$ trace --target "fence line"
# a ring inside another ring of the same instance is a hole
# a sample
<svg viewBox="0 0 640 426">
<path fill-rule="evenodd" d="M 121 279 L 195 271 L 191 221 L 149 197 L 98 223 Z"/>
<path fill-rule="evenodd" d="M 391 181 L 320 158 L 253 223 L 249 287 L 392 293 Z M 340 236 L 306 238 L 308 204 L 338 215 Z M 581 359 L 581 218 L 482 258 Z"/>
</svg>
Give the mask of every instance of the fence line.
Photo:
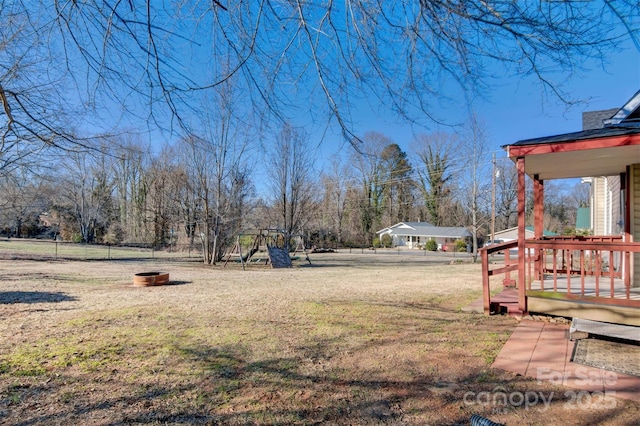
<svg viewBox="0 0 640 426">
<path fill-rule="evenodd" d="M 115 245 L 78 243 L 39 239 L 5 238 L 0 240 L 0 255 L 4 257 L 17 257 L 24 256 L 36 258 L 56 259 L 91 260 L 138 260 L 161 259 L 166 260 L 173 259 L 177 260 L 202 259 L 202 246 L 198 244 L 174 244 L 160 249 L 149 243 L 132 243 Z M 405 247 L 383 248 L 375 248 L 369 245 L 357 246 L 352 245 L 334 248 L 336 252 L 367 255 L 372 254 L 415 256 L 425 257 L 436 256 L 447 256 L 464 259 L 469 257 L 469 253 L 455 252 L 433 252 L 426 250 L 409 249 Z"/>
<path fill-rule="evenodd" d="M 135 260 L 154 259 L 158 258 L 165 259 L 199 258 L 203 254 L 200 246 L 193 244 L 176 244 L 158 249 L 153 244 L 139 243 L 132 243 L 124 245 L 108 245 L 29 239 L 0 239 L 0 253 L 5 255 L 26 256 L 34 256 L 57 259 L 96 260 L 121 260 L 130 259 Z"/>
</svg>

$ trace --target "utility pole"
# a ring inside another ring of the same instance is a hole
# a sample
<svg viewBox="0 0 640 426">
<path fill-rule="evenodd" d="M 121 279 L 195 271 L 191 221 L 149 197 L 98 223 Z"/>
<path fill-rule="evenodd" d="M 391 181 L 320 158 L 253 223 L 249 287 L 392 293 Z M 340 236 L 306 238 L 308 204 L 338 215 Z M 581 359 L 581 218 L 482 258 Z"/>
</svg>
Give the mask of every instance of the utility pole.
<svg viewBox="0 0 640 426">
<path fill-rule="evenodd" d="M 492 188 L 491 211 L 492 209 L 491 218 L 491 244 L 493 244 L 495 240 L 495 215 L 496 193 L 496 156 L 495 151 L 492 156 L 492 163 L 493 167 L 492 174 Z"/>
</svg>

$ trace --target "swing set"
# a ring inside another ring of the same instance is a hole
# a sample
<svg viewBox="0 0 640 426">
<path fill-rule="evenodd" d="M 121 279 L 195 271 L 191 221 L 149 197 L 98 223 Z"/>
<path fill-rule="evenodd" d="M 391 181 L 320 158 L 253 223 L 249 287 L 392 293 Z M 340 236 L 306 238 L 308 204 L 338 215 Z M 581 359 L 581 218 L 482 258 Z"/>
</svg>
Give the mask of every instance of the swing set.
<svg viewBox="0 0 640 426">
<path fill-rule="evenodd" d="M 285 243 L 285 231 L 278 229 L 268 228 L 259 230 L 258 233 L 252 234 L 246 233 L 238 234 L 235 245 L 231 251 L 227 254 L 223 267 L 233 258 L 241 263 L 243 271 L 250 263 L 263 263 L 272 267 L 270 268 L 288 268 L 292 267 L 292 257 L 290 256 Z M 294 258 L 298 252 L 303 253 L 307 262 L 311 264 L 304 242 L 304 238 L 301 234 L 291 235 L 291 239 L 295 239 L 296 246 L 293 254 Z M 241 238 L 245 236 L 252 236 L 252 245 L 248 252 L 243 253 L 242 250 Z M 266 257 L 264 257 L 263 253 L 266 253 Z"/>
</svg>

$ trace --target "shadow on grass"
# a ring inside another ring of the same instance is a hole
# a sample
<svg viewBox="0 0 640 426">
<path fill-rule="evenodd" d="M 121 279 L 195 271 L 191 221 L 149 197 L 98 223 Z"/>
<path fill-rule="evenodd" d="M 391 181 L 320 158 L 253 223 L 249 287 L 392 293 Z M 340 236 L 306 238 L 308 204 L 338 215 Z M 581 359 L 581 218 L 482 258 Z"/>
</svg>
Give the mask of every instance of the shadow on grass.
<svg viewBox="0 0 640 426">
<path fill-rule="evenodd" d="M 59 292 L 33 291 L 0 291 L 0 304 L 12 304 L 23 303 L 27 304 L 32 303 L 56 303 L 68 301 L 76 301 L 78 298 Z"/>
<path fill-rule="evenodd" d="M 476 414 L 507 424 L 519 424 L 523 416 L 536 418 L 541 424 L 565 424 L 552 413 L 566 411 L 576 402 L 563 388 L 544 386 L 524 377 L 511 377 L 486 371 L 465 375 L 453 383 L 444 382 L 434 375 L 399 381 L 369 378 L 342 378 L 331 372 L 305 374 L 300 371 L 300 359 L 293 357 L 280 357 L 249 363 L 235 347 L 217 348 L 203 346 L 178 349 L 190 359 L 196 369 L 201 371 L 199 381 L 179 384 L 173 383 L 134 384 L 126 379 L 114 385 L 109 392 L 100 392 L 97 399 L 81 391 L 67 392 L 52 401 L 55 410 L 32 410 L 37 398 L 49 394 L 59 394 L 69 378 L 30 385 L 11 385 L 5 392 L 13 407 L 20 404 L 29 407 L 29 416 L 11 424 L 24 426 L 34 424 L 63 423 L 84 418 L 103 418 L 109 425 L 132 424 L 199 424 L 234 425 L 296 424 L 405 425 L 423 424 L 438 425 L 469 425 L 471 416 Z M 573 410 L 575 424 L 590 426 L 602 424 L 632 425 L 637 423 L 624 413 L 630 408 L 621 403 L 602 410 Z"/>
<path fill-rule="evenodd" d="M 193 283 L 192 281 L 180 280 L 171 280 L 166 284 L 164 285 L 169 286 L 175 286 L 191 284 Z"/>
<path fill-rule="evenodd" d="M 523 424 L 523 418 L 534 418 L 537 424 L 636 425 L 637 406 L 620 402 L 605 409 L 594 410 L 580 404 L 608 403 L 594 393 L 579 401 L 565 388 L 491 369 L 473 347 L 481 345 L 488 332 L 505 333 L 514 327 L 511 320 L 457 313 L 440 305 L 436 299 L 402 303 L 336 301 L 308 304 L 300 311 L 301 321 L 292 323 L 290 319 L 277 325 L 285 337 L 289 326 L 292 333 L 282 345 L 268 345 L 268 349 L 257 351 L 255 345 L 270 342 L 266 329 L 252 338 L 250 333 L 233 343 L 214 344 L 206 339 L 189 339 L 186 334 L 171 344 L 171 352 L 155 358 L 151 349 L 147 353 L 150 361 L 165 360 L 154 368 L 152 377 L 142 368 L 128 368 L 126 363 L 111 363 L 102 373 L 92 375 L 90 389 L 86 385 L 88 376 L 67 376 L 65 371 L 45 381 L 40 376 L 29 386 L 26 378 L 0 389 L 0 424 L 4 411 L 7 423 L 18 425 L 80 423 L 92 419 L 100 419 L 102 424 L 219 424 L 223 425 L 322 424 L 379 425 L 393 424 L 468 425 L 473 413 L 506 424 Z M 445 358 L 454 358 L 463 368 L 452 372 L 437 367 Z M 407 356 L 413 349 L 415 357 Z"/>
</svg>

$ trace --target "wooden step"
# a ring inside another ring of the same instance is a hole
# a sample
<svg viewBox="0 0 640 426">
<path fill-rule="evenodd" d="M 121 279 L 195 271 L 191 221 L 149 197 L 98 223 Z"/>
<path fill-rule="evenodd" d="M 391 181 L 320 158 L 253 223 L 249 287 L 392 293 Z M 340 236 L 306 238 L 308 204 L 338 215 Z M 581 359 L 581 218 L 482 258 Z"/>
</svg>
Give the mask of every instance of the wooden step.
<svg viewBox="0 0 640 426">
<path fill-rule="evenodd" d="M 588 334 L 603 336 L 640 342 L 640 327 L 618 324 L 609 323 L 577 318 L 573 318 L 569 331 L 570 339 L 573 340 L 577 338 L 586 337 L 584 334 Z"/>
</svg>

